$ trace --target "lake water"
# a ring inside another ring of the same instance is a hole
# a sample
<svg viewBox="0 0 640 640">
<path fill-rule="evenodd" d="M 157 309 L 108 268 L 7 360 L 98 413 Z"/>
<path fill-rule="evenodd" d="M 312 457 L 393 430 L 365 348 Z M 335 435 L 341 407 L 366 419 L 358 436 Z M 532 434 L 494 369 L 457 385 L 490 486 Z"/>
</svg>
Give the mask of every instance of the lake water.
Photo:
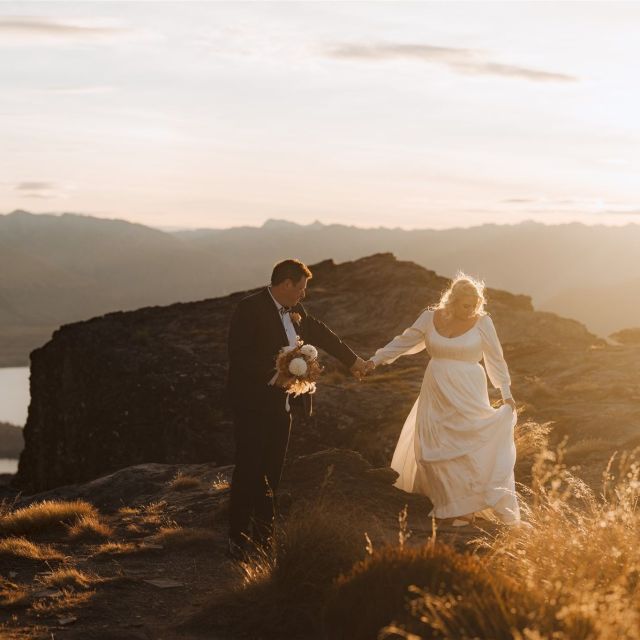
<svg viewBox="0 0 640 640">
<path fill-rule="evenodd" d="M 17 473 L 18 461 L 17 459 L 0 458 L 0 473 Z"/>
<path fill-rule="evenodd" d="M 28 407 L 30 399 L 29 392 L 29 367 L 19 367 L 17 368 L 0 368 L 0 422 L 6 422 L 23 427 L 27 418 Z"/>
<path fill-rule="evenodd" d="M 19 368 L 0 368 L 0 422 L 5 422 L 24 427 L 27 417 L 30 398 L 29 389 L 29 368 L 24 366 Z M 0 473 L 16 473 L 18 463 L 17 459 L 0 458 Z"/>
</svg>

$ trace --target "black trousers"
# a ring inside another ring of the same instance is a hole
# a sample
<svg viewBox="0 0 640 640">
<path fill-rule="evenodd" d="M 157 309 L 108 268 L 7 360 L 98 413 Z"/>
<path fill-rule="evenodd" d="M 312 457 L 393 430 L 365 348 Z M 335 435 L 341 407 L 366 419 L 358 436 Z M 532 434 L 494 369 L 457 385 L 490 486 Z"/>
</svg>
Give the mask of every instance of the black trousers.
<svg viewBox="0 0 640 640">
<path fill-rule="evenodd" d="M 276 510 L 276 493 L 279 485 L 291 428 L 291 414 L 285 410 L 285 394 L 275 388 L 263 402 L 257 402 L 246 399 L 244 405 L 236 403 L 234 407 L 234 430 L 236 450 L 235 465 L 231 483 L 229 523 L 229 537 L 240 544 L 247 536 L 259 544 L 266 544 L 273 533 L 273 521 Z"/>
</svg>

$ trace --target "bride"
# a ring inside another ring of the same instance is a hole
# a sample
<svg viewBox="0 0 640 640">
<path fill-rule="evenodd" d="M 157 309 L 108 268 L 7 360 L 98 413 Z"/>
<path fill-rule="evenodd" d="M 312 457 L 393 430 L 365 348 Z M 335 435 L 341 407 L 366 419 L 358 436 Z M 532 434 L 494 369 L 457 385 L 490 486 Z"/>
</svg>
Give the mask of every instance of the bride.
<svg viewBox="0 0 640 640">
<path fill-rule="evenodd" d="M 485 310 L 484 284 L 460 272 L 436 305 L 425 310 L 409 328 L 375 353 L 369 362 L 369 369 L 391 363 L 401 356 L 417 353 L 426 348 L 431 357 L 425 372 L 420 393 L 402 429 L 390 466 L 400 474 L 394 485 L 405 491 L 427 495 L 433 504 L 432 516 L 438 519 L 454 519 L 452 525 L 465 526 L 477 516 L 496 516 L 505 524 L 519 524 L 520 512 L 515 492 L 514 471 L 516 456 L 513 433 L 517 419 L 515 403 L 510 392 L 510 378 L 493 322 Z M 503 406 L 493 409 L 489 400 L 485 371 L 479 363 L 483 359 L 491 383 L 502 392 Z"/>
</svg>

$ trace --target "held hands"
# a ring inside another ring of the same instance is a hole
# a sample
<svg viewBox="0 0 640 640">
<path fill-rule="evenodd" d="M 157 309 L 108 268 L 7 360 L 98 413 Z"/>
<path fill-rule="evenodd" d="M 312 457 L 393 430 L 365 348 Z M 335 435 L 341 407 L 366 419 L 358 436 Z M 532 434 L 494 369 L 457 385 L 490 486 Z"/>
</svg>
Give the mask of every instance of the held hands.
<svg viewBox="0 0 640 640">
<path fill-rule="evenodd" d="M 375 364 L 371 360 L 365 361 L 362 358 L 358 357 L 355 362 L 352 366 L 350 370 L 351 372 L 356 378 L 361 379 L 366 376 L 370 374 L 375 368 Z"/>
<path fill-rule="evenodd" d="M 516 404 L 513 398 L 509 398 L 504 399 L 504 404 L 509 405 L 515 414 L 516 412 Z"/>
</svg>

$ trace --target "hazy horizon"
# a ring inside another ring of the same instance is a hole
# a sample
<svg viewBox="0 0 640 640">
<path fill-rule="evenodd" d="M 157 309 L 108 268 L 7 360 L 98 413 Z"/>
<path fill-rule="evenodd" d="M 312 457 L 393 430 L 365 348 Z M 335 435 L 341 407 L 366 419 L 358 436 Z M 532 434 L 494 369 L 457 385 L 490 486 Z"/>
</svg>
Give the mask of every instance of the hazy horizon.
<svg viewBox="0 0 640 640">
<path fill-rule="evenodd" d="M 562 222 L 538 220 L 527 218 L 516 221 L 496 222 L 488 221 L 472 223 L 465 225 L 460 224 L 439 227 L 435 226 L 406 227 L 389 223 L 372 226 L 364 224 L 352 224 L 344 222 L 328 222 L 321 219 L 316 219 L 310 222 L 299 222 L 291 219 L 270 217 L 252 224 L 232 224 L 228 226 L 164 226 L 141 222 L 121 216 L 100 216 L 86 213 L 69 211 L 54 212 L 48 211 L 37 212 L 32 210 L 22 209 L 18 209 L 0 214 L 0 216 L 6 216 L 19 211 L 38 216 L 57 216 L 68 215 L 126 222 L 132 224 L 139 224 L 154 229 L 167 232 L 211 230 L 212 231 L 221 231 L 242 228 L 261 228 L 270 223 L 290 224 L 309 227 L 315 225 L 329 226 L 334 225 L 342 226 L 364 230 L 377 230 L 428 231 L 440 231 L 460 229 L 471 229 L 489 225 L 500 226 L 517 226 L 523 224 L 537 224 L 548 226 L 582 225 L 592 227 L 622 227 L 629 226 L 636 227 L 640 226 L 640 221 L 620 220 L 607 223 L 600 219 L 572 220 Z"/>
<path fill-rule="evenodd" d="M 120 218 L 160 228 L 222 228 L 260 225 L 265 219 L 283 218 L 307 225 L 315 220 L 366 227 L 451 228 L 524 221 L 622 224 L 640 221 L 640 204 L 637 193 L 640 94 L 635 89 L 635 61 L 640 57 L 640 4 L 607 2 L 350 3 L 346 2 L 258 3 L 228 2 L 5 2 L 0 5 L 3 99 L 0 200 L 3 209 L 73 210 L 97 217 Z"/>
</svg>

